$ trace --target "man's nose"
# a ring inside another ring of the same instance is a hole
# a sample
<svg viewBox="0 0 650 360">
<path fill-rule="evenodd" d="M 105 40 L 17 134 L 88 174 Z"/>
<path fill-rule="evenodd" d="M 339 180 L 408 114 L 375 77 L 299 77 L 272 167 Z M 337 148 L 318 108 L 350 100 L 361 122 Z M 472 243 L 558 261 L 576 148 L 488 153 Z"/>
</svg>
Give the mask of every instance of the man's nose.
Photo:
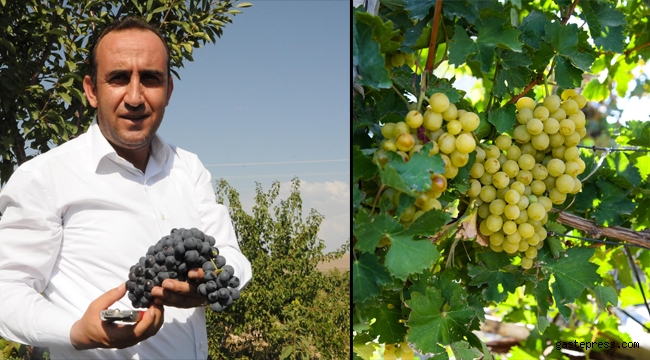
<svg viewBox="0 0 650 360">
<path fill-rule="evenodd" d="M 127 92 L 125 98 L 125 103 L 130 106 L 137 107 L 144 103 L 143 92 L 143 88 L 137 76 L 133 76 L 130 81 L 127 88 Z"/>
</svg>

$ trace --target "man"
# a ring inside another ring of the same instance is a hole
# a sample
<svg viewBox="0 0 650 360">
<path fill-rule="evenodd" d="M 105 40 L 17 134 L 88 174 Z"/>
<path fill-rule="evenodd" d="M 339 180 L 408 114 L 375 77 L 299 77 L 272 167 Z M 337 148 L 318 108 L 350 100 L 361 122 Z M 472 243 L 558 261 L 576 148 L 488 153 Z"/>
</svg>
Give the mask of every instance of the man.
<svg viewBox="0 0 650 360">
<path fill-rule="evenodd" d="M 226 207 L 216 203 L 209 173 L 195 155 L 165 143 L 156 133 L 173 90 L 168 48 L 158 31 L 139 18 L 125 18 L 108 27 L 100 36 L 91 54 L 91 74 L 85 77 L 83 85 L 89 104 L 98 109 L 98 114 L 87 133 L 25 163 L 17 169 L 0 194 L 0 311 L 0 336 L 26 344 L 49 347 L 51 358 L 80 359 L 195 359 L 208 357 L 204 300 L 189 283 L 168 279 L 159 287 L 153 288 L 154 303 L 136 324 L 107 323 L 100 319 L 99 312 L 107 308 L 132 309 L 124 284 L 130 268 L 155 242 L 174 228 L 197 228 L 214 237 L 220 252 L 234 268 L 243 286 L 251 279 L 251 264 L 240 251 Z M 203 270 L 194 269 L 189 274 L 190 278 L 201 279 Z"/>
</svg>

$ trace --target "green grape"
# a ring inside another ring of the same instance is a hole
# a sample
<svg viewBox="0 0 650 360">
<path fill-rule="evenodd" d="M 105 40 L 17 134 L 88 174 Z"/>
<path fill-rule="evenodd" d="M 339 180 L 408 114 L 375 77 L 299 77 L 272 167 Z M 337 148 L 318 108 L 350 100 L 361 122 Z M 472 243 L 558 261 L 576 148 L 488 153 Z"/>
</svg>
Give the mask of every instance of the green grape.
<svg viewBox="0 0 650 360">
<path fill-rule="evenodd" d="M 527 186 L 532 182 L 533 178 L 532 174 L 530 171 L 526 170 L 520 170 L 516 178 L 516 180 L 522 183 L 526 186 Z"/>
<path fill-rule="evenodd" d="M 566 147 L 564 146 L 558 146 L 560 147 L 556 147 L 552 148 L 552 152 L 553 158 L 559 159 L 563 159 L 565 157 Z"/>
<path fill-rule="evenodd" d="M 546 213 L 545 209 L 543 205 L 538 203 L 532 203 L 528 206 L 527 211 L 529 219 L 537 221 L 542 219 Z M 531 234 L 528 236 L 523 236 L 525 237 L 529 237 L 533 235 Z"/>
<path fill-rule="evenodd" d="M 518 250 L 519 245 L 517 244 L 506 241 L 502 244 L 502 246 L 504 251 L 509 254 L 515 254 Z"/>
<path fill-rule="evenodd" d="M 527 196 L 520 196 L 520 199 L 517 204 L 518 208 L 523 211 L 523 210 L 527 209 L 527 208 L 530 203 L 530 202 Z"/>
<path fill-rule="evenodd" d="M 486 221 L 482 221 L 479 226 L 479 232 L 485 236 L 489 236 L 495 233 L 487 228 L 487 223 Z"/>
<path fill-rule="evenodd" d="M 575 125 L 576 131 L 585 128 L 586 123 L 586 119 L 584 113 L 580 110 L 578 110 L 578 112 L 569 116 L 570 120 L 574 121 Z"/>
<path fill-rule="evenodd" d="M 406 134 L 400 134 L 397 138 L 395 142 L 397 149 L 401 151 L 406 152 L 410 150 L 414 145 L 415 144 L 415 140 L 413 136 L 408 133 L 404 133 Z"/>
<path fill-rule="evenodd" d="M 465 131 L 469 131 L 470 132 L 476 130 L 480 124 L 480 120 L 477 114 L 473 112 L 466 112 L 461 117 L 460 115 L 458 119 L 462 125 L 463 130 Z"/>
<path fill-rule="evenodd" d="M 526 129 L 530 135 L 536 135 L 541 134 L 544 128 L 544 125 L 541 120 L 534 118 L 530 120 L 529 120 L 527 124 L 526 125 Z"/>
<path fill-rule="evenodd" d="M 545 179 L 548 175 L 548 171 L 546 167 L 540 163 L 536 163 L 534 167 L 531 171 L 532 175 L 535 180 L 541 180 Z"/>
<path fill-rule="evenodd" d="M 537 153 L 537 151 L 532 144 L 528 142 L 528 143 L 523 144 L 520 146 L 522 153 L 522 154 L 526 154 L 530 155 L 534 157 Z"/>
<path fill-rule="evenodd" d="M 517 161 L 520 157 L 522 153 L 520 148 L 516 145 L 511 145 L 506 151 L 506 156 L 508 160 L 510 160 Z"/>
<path fill-rule="evenodd" d="M 563 119 L 565 120 L 560 121 L 560 130 L 559 128 L 560 133 L 566 136 L 571 135 L 575 130 L 575 124 L 572 120 L 568 119 Z"/>
<path fill-rule="evenodd" d="M 433 109 L 435 112 L 442 113 L 449 109 L 450 103 L 450 102 L 447 96 L 443 93 L 436 93 L 432 95 L 431 95 L 429 99 L 429 106 L 430 104 L 432 111 Z"/>
<path fill-rule="evenodd" d="M 527 109 L 532 110 L 534 109 L 536 105 L 535 100 L 529 97 L 522 97 L 516 101 L 516 107 L 519 112 L 523 109 Z"/>
<path fill-rule="evenodd" d="M 405 120 L 406 124 L 411 128 L 419 128 L 423 123 L 423 116 L 419 111 L 415 110 L 412 110 L 407 113 Z"/>
<path fill-rule="evenodd" d="M 564 145 L 565 140 L 565 136 L 563 135 L 558 131 L 557 133 L 549 135 L 549 141 L 550 139 L 549 145 L 552 147 L 558 147 Z"/>
<path fill-rule="evenodd" d="M 489 185 L 484 185 L 481 189 L 480 195 L 479 196 L 481 200 L 487 203 L 489 203 L 495 200 L 496 198 L 496 190 L 493 186 Z"/>
<path fill-rule="evenodd" d="M 540 238 L 538 232 L 540 230 L 536 230 L 536 232 L 530 237 L 526 239 L 526 243 L 527 241 L 530 246 L 535 246 L 540 242 Z M 546 231 L 544 228 L 540 227 L 539 229 L 541 229 L 546 235 Z"/>
<path fill-rule="evenodd" d="M 575 146 L 579 144 L 581 138 L 579 133 L 578 132 L 574 132 L 568 136 L 564 136 L 564 144 L 566 147 L 570 147 Z"/>
<path fill-rule="evenodd" d="M 568 161 L 572 161 L 578 159 L 580 155 L 580 151 L 578 147 L 574 146 L 572 147 L 566 148 L 566 149 L 563 155 L 564 159 Z M 561 158 L 563 157 L 559 157 L 557 158 Z"/>
<path fill-rule="evenodd" d="M 548 147 L 550 143 L 550 139 L 549 137 L 546 133 L 542 132 L 540 134 L 532 136 L 531 142 L 533 146 L 536 150 L 542 151 L 548 148 Z M 543 157 L 544 155 L 540 153 Z"/>
<path fill-rule="evenodd" d="M 458 135 L 463 129 L 462 124 L 457 120 L 452 120 L 448 122 L 447 127 L 447 132 L 453 135 Z"/>
<path fill-rule="evenodd" d="M 479 196 L 481 188 L 482 188 L 481 184 L 478 180 L 474 179 L 470 179 L 470 188 L 467 192 L 467 195 L 472 198 L 477 197 Z"/>
<path fill-rule="evenodd" d="M 546 121 L 549 117 L 550 113 L 548 109 L 546 107 L 542 106 L 537 106 L 533 112 L 534 119 L 535 118 L 536 118 L 542 121 Z"/>
<path fill-rule="evenodd" d="M 516 232 L 517 232 L 518 228 L 517 224 L 513 221 L 511 220 L 507 220 L 509 221 L 504 222 L 502 226 L 502 228 L 503 232 L 507 235 L 510 235 Z"/>
<path fill-rule="evenodd" d="M 503 251 L 503 247 L 500 245 L 494 245 L 490 244 L 490 249 L 494 252 L 498 253 Z"/>
<path fill-rule="evenodd" d="M 405 134 L 410 133 L 410 129 L 406 123 L 407 122 L 400 121 L 402 122 L 395 123 L 395 126 L 393 132 L 393 137 L 396 138 L 401 134 Z"/>
<path fill-rule="evenodd" d="M 501 167 L 504 172 L 511 178 L 515 178 L 517 175 L 519 171 L 519 166 L 517 162 L 513 160 L 508 160 L 503 163 Z"/>
<path fill-rule="evenodd" d="M 416 210 L 415 206 L 411 205 L 405 209 L 400 218 L 400 221 L 405 222 L 411 221 L 416 211 Z"/>
<path fill-rule="evenodd" d="M 552 113 L 551 113 L 550 117 L 552 117 L 558 120 L 559 121 L 566 119 L 566 115 L 567 117 L 565 110 L 561 108 L 556 111 Z"/>
<path fill-rule="evenodd" d="M 577 194 L 582 189 L 582 185 L 581 181 L 577 178 L 574 178 L 575 182 L 575 186 L 573 190 L 569 193 L 573 194 Z"/>
<path fill-rule="evenodd" d="M 393 152 L 397 151 L 397 148 L 396 143 L 394 140 L 390 139 L 386 140 L 382 143 L 382 149 L 386 151 L 393 151 Z"/>
<path fill-rule="evenodd" d="M 497 137 L 494 142 L 497 147 L 501 150 L 504 151 L 508 149 L 512 144 L 512 140 L 508 135 L 502 134 Z"/>
<path fill-rule="evenodd" d="M 566 167 L 565 163 L 561 160 L 556 158 L 549 161 L 546 167 L 549 175 L 556 178 L 563 174 L 564 174 Z"/>
<path fill-rule="evenodd" d="M 520 212 L 520 216 L 516 219 L 514 221 L 519 225 L 520 225 L 527 222 L 528 221 L 528 217 L 527 212 L 522 209 Z"/>
<path fill-rule="evenodd" d="M 555 95 L 550 95 L 545 98 L 543 102 L 543 105 L 552 113 L 556 111 L 560 108 L 561 102 L 561 100 L 559 96 Z"/>
<path fill-rule="evenodd" d="M 540 180 L 533 180 L 530 185 L 532 193 L 536 195 L 542 195 L 546 190 L 546 186 L 544 182 Z"/>
<path fill-rule="evenodd" d="M 518 165 L 520 169 L 525 170 L 531 170 L 533 169 L 535 165 L 535 161 L 534 157 L 528 154 L 522 154 L 520 158 L 518 160 Z"/>
<path fill-rule="evenodd" d="M 492 174 L 488 173 L 489 172 L 484 172 L 484 174 L 480 177 L 479 181 L 480 181 L 482 185 L 486 186 L 487 185 L 491 185 L 492 183 Z"/>
<path fill-rule="evenodd" d="M 478 162 L 474 162 L 469 171 L 470 176 L 475 179 L 478 179 L 482 177 L 485 172 L 484 166 L 482 163 Z"/>
<path fill-rule="evenodd" d="M 517 191 L 513 189 L 509 189 L 504 195 L 504 200 L 509 204 L 517 204 L 522 196 Z"/>
<path fill-rule="evenodd" d="M 575 184 L 574 178 L 572 176 L 565 174 L 561 174 L 556 180 L 556 185 L 555 189 L 565 194 L 569 193 L 570 192 L 574 190 Z"/>
<path fill-rule="evenodd" d="M 525 249 L 525 254 L 526 258 L 535 259 L 537 255 L 537 249 L 533 247 L 529 247 L 526 251 Z"/>
<path fill-rule="evenodd" d="M 470 133 L 461 133 L 456 139 L 456 144 L 455 142 L 456 149 L 460 152 L 467 154 L 471 153 L 476 147 L 476 142 L 473 135 Z"/>
<path fill-rule="evenodd" d="M 443 121 L 443 116 L 439 113 L 436 112 L 432 110 L 427 110 L 423 116 L 423 124 L 425 128 L 425 129 L 434 131 L 440 129 L 442 125 Z"/>
<path fill-rule="evenodd" d="M 488 150 L 486 150 L 486 159 L 495 158 L 493 159 L 498 159 L 501 153 L 499 149 L 496 145 L 489 145 L 488 148 Z"/>
<path fill-rule="evenodd" d="M 487 223 L 486 225 L 489 230 L 496 232 L 500 230 L 502 226 L 503 222 L 501 216 L 491 215 L 485 220 Z"/>
<path fill-rule="evenodd" d="M 577 102 L 571 99 L 566 99 L 561 105 L 561 109 L 565 110 L 567 116 L 573 115 L 579 111 L 578 104 Z"/>
<path fill-rule="evenodd" d="M 382 126 L 381 131 L 382 136 L 387 139 L 392 138 L 393 138 L 394 131 L 395 127 L 395 123 L 387 123 Z"/>
<path fill-rule="evenodd" d="M 469 159 L 469 155 L 470 154 L 461 152 L 457 149 L 456 148 L 449 156 L 452 163 L 455 167 L 459 168 L 464 166 L 468 163 Z"/>
<path fill-rule="evenodd" d="M 519 125 L 514 129 L 513 134 L 514 139 L 521 144 L 529 142 L 531 139 L 531 135 L 527 130 L 526 125 Z"/>
<path fill-rule="evenodd" d="M 458 112 L 457 108 L 454 104 L 450 103 L 448 108 L 447 109 L 447 110 L 442 113 L 442 118 L 447 121 L 450 121 L 458 118 Z"/>
<path fill-rule="evenodd" d="M 523 125 L 526 125 L 528 121 L 534 117 L 533 112 L 533 110 L 526 108 L 525 109 L 521 109 L 516 115 L 517 122 Z"/>
<path fill-rule="evenodd" d="M 566 193 L 561 192 L 561 191 L 556 188 L 552 188 L 549 192 L 548 194 L 548 198 L 551 199 L 551 202 L 556 205 L 560 205 L 566 201 Z"/>
<path fill-rule="evenodd" d="M 448 133 L 446 133 L 441 135 L 438 139 L 438 144 L 440 148 L 440 151 L 445 154 L 451 154 L 456 148 L 455 144 L 456 140 L 454 136 Z"/>
<path fill-rule="evenodd" d="M 574 161 L 567 161 L 565 164 L 565 174 L 569 175 L 575 178 L 580 172 L 580 167 L 578 163 Z"/>
<path fill-rule="evenodd" d="M 492 181 L 493 185 L 498 189 L 505 189 L 509 184 L 510 178 L 505 172 L 501 171 L 500 171 L 493 174 Z"/>
<path fill-rule="evenodd" d="M 491 245 L 502 245 L 505 239 L 505 238 L 502 232 L 493 232 L 495 233 L 491 234 L 489 239 Z"/>
<path fill-rule="evenodd" d="M 489 207 L 490 205 L 490 203 L 485 202 L 479 206 L 477 210 L 478 216 L 481 218 L 485 219 L 490 215 L 491 215 Z"/>
<path fill-rule="evenodd" d="M 475 162 L 479 162 L 480 163 L 484 162 L 484 161 L 486 157 L 486 153 L 484 149 L 483 151 L 483 148 L 479 146 L 478 145 L 475 149 L 476 153 L 476 158 Z"/>
<path fill-rule="evenodd" d="M 492 174 L 496 173 L 500 168 L 500 164 L 497 158 L 489 158 L 485 160 L 484 164 L 484 168 L 487 173 Z"/>
<path fill-rule="evenodd" d="M 494 215 L 499 215 L 503 214 L 506 205 L 505 201 L 502 200 L 497 198 L 498 199 L 496 199 L 490 203 L 489 208 L 491 214 Z"/>
<path fill-rule="evenodd" d="M 509 204 L 505 206 L 504 213 L 504 214 L 508 220 L 514 220 L 518 218 L 520 214 L 521 210 L 519 208 L 516 204 Z"/>
<path fill-rule="evenodd" d="M 506 242 L 519 245 L 518 244 L 522 238 L 519 232 L 518 231 L 514 232 L 514 233 L 506 235 Z"/>
<path fill-rule="evenodd" d="M 530 245 L 526 242 L 528 241 L 520 241 L 518 245 L 518 251 L 520 252 L 524 252 L 528 249 Z"/>
<path fill-rule="evenodd" d="M 558 132 L 560 128 L 560 124 L 558 120 L 554 118 L 550 117 L 544 122 L 544 132 L 550 135 L 554 134 Z"/>
<path fill-rule="evenodd" d="M 533 264 L 533 259 L 531 259 L 527 257 L 523 257 L 521 261 L 521 267 L 526 270 L 531 268 Z"/>
<path fill-rule="evenodd" d="M 528 238 L 532 236 L 535 232 L 535 231 L 534 227 L 530 224 L 526 222 L 519 225 L 518 230 L 519 235 L 523 238 Z"/>
<path fill-rule="evenodd" d="M 538 203 L 542 204 L 544 206 L 545 210 L 547 213 L 551 211 L 553 205 L 551 201 L 548 197 L 544 196 L 538 196 Z"/>
<path fill-rule="evenodd" d="M 510 189 L 517 191 L 522 196 L 525 190 L 525 185 L 517 180 L 510 185 Z"/>
<path fill-rule="evenodd" d="M 561 97 L 562 100 L 566 100 L 570 98 L 574 97 L 578 95 L 577 91 L 574 89 L 567 89 L 562 92 Z"/>
</svg>

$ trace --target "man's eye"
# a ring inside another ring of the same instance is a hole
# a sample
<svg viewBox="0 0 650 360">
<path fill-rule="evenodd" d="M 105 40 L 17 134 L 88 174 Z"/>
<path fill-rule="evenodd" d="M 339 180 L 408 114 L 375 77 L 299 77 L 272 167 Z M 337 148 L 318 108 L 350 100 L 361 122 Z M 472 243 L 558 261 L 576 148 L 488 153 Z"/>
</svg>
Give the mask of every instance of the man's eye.
<svg viewBox="0 0 650 360">
<path fill-rule="evenodd" d="M 143 76 L 141 79 L 142 83 L 145 85 L 156 85 L 160 83 L 161 82 L 159 78 L 154 76 Z"/>
<path fill-rule="evenodd" d="M 127 83 L 129 82 L 129 78 L 125 75 L 118 75 L 113 77 L 109 80 L 113 83 L 117 83 L 122 84 Z"/>
</svg>

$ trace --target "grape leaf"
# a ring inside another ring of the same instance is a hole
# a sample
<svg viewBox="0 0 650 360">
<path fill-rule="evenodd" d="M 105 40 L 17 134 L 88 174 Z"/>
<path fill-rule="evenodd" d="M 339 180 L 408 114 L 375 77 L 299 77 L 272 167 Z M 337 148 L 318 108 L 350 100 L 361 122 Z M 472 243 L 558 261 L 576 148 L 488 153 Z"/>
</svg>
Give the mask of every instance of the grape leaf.
<svg viewBox="0 0 650 360">
<path fill-rule="evenodd" d="M 633 121 L 629 121 L 626 123 L 626 127 L 622 129 L 621 133 L 629 139 L 627 144 L 634 146 L 639 146 L 646 147 L 650 148 L 650 121 L 641 121 L 635 120 Z"/>
<path fill-rule="evenodd" d="M 541 279 L 543 280 L 538 280 L 535 284 L 533 291 L 537 304 L 538 330 L 540 334 L 544 332 L 546 328 L 549 324 L 547 317 L 548 310 L 552 302 L 552 294 L 549 288 L 549 282 L 548 278 Z"/>
<path fill-rule="evenodd" d="M 444 16 L 450 19 L 454 20 L 454 17 L 465 18 L 470 23 L 474 23 L 479 16 L 479 13 L 475 1 L 461 0 L 451 1 L 445 2 L 443 8 L 442 8 Z"/>
<path fill-rule="evenodd" d="M 602 308 L 606 308 L 608 303 L 611 303 L 614 307 L 618 306 L 618 296 L 615 289 L 610 286 L 606 286 L 598 285 L 593 290 L 594 294 L 598 302 Z"/>
<path fill-rule="evenodd" d="M 586 20 L 592 37 L 596 46 L 602 46 L 605 51 L 611 51 L 619 53 L 623 53 L 623 47 L 625 38 L 623 34 L 625 22 L 625 14 L 616 9 L 614 4 L 595 1 L 584 1 L 580 3 L 583 12 L 581 17 Z"/>
<path fill-rule="evenodd" d="M 553 221 L 549 221 L 545 224 L 544 228 L 545 227 L 547 231 L 552 231 L 558 234 L 564 234 L 568 231 L 565 227 L 558 223 Z"/>
<path fill-rule="evenodd" d="M 601 200 L 593 214 L 598 225 L 616 226 L 620 225 L 625 221 L 621 215 L 624 214 L 630 214 L 636 208 L 636 204 L 627 198 L 628 192 L 609 181 L 602 179 L 598 179 L 597 184 L 602 194 Z"/>
<path fill-rule="evenodd" d="M 511 130 L 515 124 L 516 118 L 515 114 L 516 110 L 516 106 L 513 104 L 508 104 L 504 106 L 490 111 L 488 117 L 488 121 L 495 126 L 499 133 L 505 133 Z"/>
<path fill-rule="evenodd" d="M 410 0 L 405 0 L 406 4 L 404 8 L 409 12 L 409 17 L 417 22 L 417 21 L 421 20 L 426 17 L 430 10 L 436 3 L 436 1 Z"/>
<path fill-rule="evenodd" d="M 457 359 L 470 359 L 481 358 L 482 352 L 475 348 L 471 347 L 469 343 L 464 341 L 459 341 L 451 344 L 452 351 Z"/>
<path fill-rule="evenodd" d="M 479 259 L 483 265 L 476 265 L 468 264 L 468 275 L 473 278 L 468 285 L 480 287 L 484 284 L 488 285 L 482 290 L 483 298 L 487 301 L 494 301 L 498 303 L 504 300 L 509 292 L 514 292 L 517 286 L 515 275 L 503 270 L 503 267 L 510 265 L 510 261 L 505 252 L 497 253 L 490 251 L 484 252 L 478 254 Z M 503 287 L 499 292 L 499 285 Z"/>
<path fill-rule="evenodd" d="M 389 186 L 413 196 L 418 192 L 424 192 L 430 189 L 431 181 L 430 177 L 432 173 L 444 174 L 444 162 L 439 155 L 428 156 L 429 152 L 432 147 L 432 143 L 428 143 L 422 148 L 420 152 L 416 153 L 410 158 L 408 162 L 404 161 L 401 156 L 393 152 L 387 152 L 389 160 L 383 169 L 379 169 L 380 176 L 383 184 Z"/>
<path fill-rule="evenodd" d="M 521 38 L 524 43 L 529 46 L 533 47 L 535 49 L 539 49 L 539 45 L 542 38 L 545 32 L 545 26 L 550 23 L 544 14 L 537 11 L 533 10 L 524 18 L 520 27 L 519 28 L 522 33 Z"/>
<path fill-rule="evenodd" d="M 586 84 L 583 90 L 582 94 L 588 99 L 592 101 L 600 102 L 609 97 L 610 91 L 606 83 L 601 83 L 597 78 L 593 78 Z"/>
<path fill-rule="evenodd" d="M 392 21 L 388 21 L 384 22 L 379 16 L 375 16 L 366 12 L 358 12 L 355 14 L 358 22 L 366 24 L 372 28 L 373 32 L 373 38 L 380 46 L 380 52 L 385 53 L 394 51 L 398 49 L 401 43 L 391 40 L 400 33 L 399 29 L 394 29 Z"/>
<path fill-rule="evenodd" d="M 439 344 L 446 345 L 450 345 L 456 335 L 461 334 L 466 332 L 466 326 L 474 316 L 474 310 L 470 308 L 466 308 L 464 302 L 459 302 L 451 305 L 450 309 L 446 311 L 442 311 L 443 299 L 442 295 L 438 289 L 432 287 L 428 287 L 425 294 L 414 292 L 411 295 L 411 299 L 406 301 L 407 305 L 412 310 L 407 323 L 410 328 L 408 335 L 408 340 L 414 344 L 417 349 L 424 353 L 431 353 L 438 354 L 446 351 Z"/>
<path fill-rule="evenodd" d="M 357 182 L 361 178 L 367 179 L 371 179 L 377 172 L 377 166 L 371 162 L 373 161 L 361 152 L 359 146 L 353 146 L 353 182 Z"/>
<path fill-rule="evenodd" d="M 582 76 L 583 72 L 575 67 L 570 61 L 564 57 L 556 57 L 555 77 L 557 82 L 559 86 L 566 89 L 580 86 L 582 80 Z"/>
<path fill-rule="evenodd" d="M 378 263 L 378 258 L 373 254 L 361 253 L 358 258 L 353 261 L 352 271 L 353 277 L 353 302 L 360 303 L 377 296 L 381 295 L 381 286 L 389 284 L 392 280 L 388 272 L 383 266 Z"/>
<path fill-rule="evenodd" d="M 365 194 L 360 190 L 356 184 L 353 187 L 353 209 L 354 213 L 356 213 L 360 207 L 365 197 Z"/>
<path fill-rule="evenodd" d="M 476 53 L 476 58 L 481 64 L 481 71 L 485 73 L 489 72 L 493 65 L 496 46 L 514 51 L 520 52 L 522 44 L 518 39 L 521 32 L 511 27 L 508 23 L 507 19 L 491 15 L 484 18 L 480 19 L 476 25 L 478 33 L 476 41 L 471 40 L 464 29 L 458 25 L 455 26 L 454 42 L 450 43 L 449 48 L 449 55 L 450 63 L 456 65 L 461 65 L 466 59 L 469 54 Z"/>
<path fill-rule="evenodd" d="M 356 80 L 358 84 L 368 86 L 375 89 L 390 88 L 392 84 L 387 69 L 384 67 L 385 61 L 379 50 L 379 45 L 373 38 L 373 32 L 371 27 L 366 24 L 356 21 L 356 15 L 353 18 L 353 65 L 358 66 L 359 76 Z M 357 9 L 356 13 L 360 13 Z"/>
<path fill-rule="evenodd" d="M 553 275 L 556 281 L 552 284 L 553 296 L 560 314 L 568 321 L 571 314 L 571 309 L 566 305 L 573 302 L 586 289 L 594 290 L 596 284 L 602 280 L 600 276 L 597 272 L 598 266 L 588 261 L 594 253 L 594 248 L 575 247 L 567 249 L 565 255 L 553 260 L 549 253 L 545 252 L 540 260 L 545 263 L 542 269 L 548 276 Z"/>
<path fill-rule="evenodd" d="M 432 210 L 425 213 L 417 219 L 406 229 L 402 231 L 389 234 L 386 235 L 391 241 L 391 246 L 386 256 L 384 264 L 395 277 L 404 280 L 411 274 L 418 273 L 431 266 L 439 259 L 440 255 L 436 247 L 429 239 L 419 240 L 412 239 L 417 235 L 424 236 L 431 236 L 437 233 L 441 228 L 449 219 L 449 214 L 441 211 Z"/>
<path fill-rule="evenodd" d="M 364 314 L 370 318 L 374 318 L 375 322 L 371 324 L 369 333 L 373 339 L 379 337 L 379 342 L 389 344 L 402 342 L 407 332 L 407 329 L 402 321 L 402 309 L 400 297 L 398 292 L 392 292 L 394 295 L 390 297 L 381 297 L 372 301 L 378 302 L 375 306 L 369 307 L 369 311 Z"/>
</svg>

